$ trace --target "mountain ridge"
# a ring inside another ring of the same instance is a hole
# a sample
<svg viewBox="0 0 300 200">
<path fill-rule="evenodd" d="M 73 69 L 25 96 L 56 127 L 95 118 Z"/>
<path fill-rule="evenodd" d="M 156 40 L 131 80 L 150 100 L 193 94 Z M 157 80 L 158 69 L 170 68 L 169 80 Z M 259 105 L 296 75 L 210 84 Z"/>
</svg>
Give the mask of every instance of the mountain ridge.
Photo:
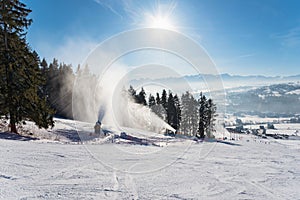
<svg viewBox="0 0 300 200">
<path fill-rule="evenodd" d="M 186 75 L 182 77 L 189 79 L 198 78 L 202 76 L 202 77 L 207 78 L 211 77 L 215 77 L 215 78 L 219 76 L 223 79 L 263 79 L 267 80 L 274 79 L 281 80 L 298 79 L 300 82 L 300 74 L 295 75 L 283 76 L 274 76 L 256 75 L 232 75 L 228 73 L 224 73 L 219 75 L 207 74 L 190 75 Z"/>
</svg>

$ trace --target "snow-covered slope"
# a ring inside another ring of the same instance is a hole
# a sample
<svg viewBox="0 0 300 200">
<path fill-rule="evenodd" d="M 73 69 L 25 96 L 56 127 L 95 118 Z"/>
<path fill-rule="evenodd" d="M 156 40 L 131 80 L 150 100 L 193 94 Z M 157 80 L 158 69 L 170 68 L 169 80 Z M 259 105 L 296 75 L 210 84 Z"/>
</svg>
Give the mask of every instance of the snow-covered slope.
<svg viewBox="0 0 300 200">
<path fill-rule="evenodd" d="M 78 144 L 74 142 L 68 143 L 50 143 L 46 140 L 22 141 L 17 138 L 0 139 L 0 198 L 5 199 L 265 199 L 298 199 L 300 195 L 299 189 L 300 177 L 299 159 L 300 147 L 300 141 L 280 140 L 261 140 L 248 135 L 242 135 L 241 140 L 232 142 L 233 145 L 213 142 L 206 142 L 198 143 L 194 141 L 179 139 L 162 147 L 124 144 L 98 144 L 88 143 Z M 74 125 L 72 121 L 65 121 L 55 130 L 66 130 Z M 131 129 L 129 132 L 136 133 L 140 137 L 148 133 Z M 81 127 L 89 128 L 89 124 L 81 123 Z M 154 133 L 151 137 L 159 138 Z"/>
<path fill-rule="evenodd" d="M 239 112 L 257 114 L 265 113 L 270 114 L 300 114 L 300 96 L 299 94 L 300 86 L 299 82 L 295 83 L 288 83 L 276 84 L 267 86 L 259 87 L 258 88 L 240 92 L 232 92 L 229 89 L 227 95 L 228 104 L 227 111 L 230 111 L 232 113 Z"/>
</svg>

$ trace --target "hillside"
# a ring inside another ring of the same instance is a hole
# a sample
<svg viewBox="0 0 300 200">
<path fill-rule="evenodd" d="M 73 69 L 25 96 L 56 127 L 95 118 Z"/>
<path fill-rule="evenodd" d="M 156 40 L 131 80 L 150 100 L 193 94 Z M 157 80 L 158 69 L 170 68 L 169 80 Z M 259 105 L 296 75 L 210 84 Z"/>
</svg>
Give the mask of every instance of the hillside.
<svg viewBox="0 0 300 200">
<path fill-rule="evenodd" d="M 252 89 L 237 91 L 228 91 L 227 96 L 228 104 L 228 112 L 240 112 L 253 113 L 257 114 L 262 113 L 272 114 L 276 116 L 276 114 L 294 115 L 300 113 L 300 84 L 296 83 L 288 83 L 284 84 L 277 84 L 255 88 L 256 89 Z"/>
</svg>

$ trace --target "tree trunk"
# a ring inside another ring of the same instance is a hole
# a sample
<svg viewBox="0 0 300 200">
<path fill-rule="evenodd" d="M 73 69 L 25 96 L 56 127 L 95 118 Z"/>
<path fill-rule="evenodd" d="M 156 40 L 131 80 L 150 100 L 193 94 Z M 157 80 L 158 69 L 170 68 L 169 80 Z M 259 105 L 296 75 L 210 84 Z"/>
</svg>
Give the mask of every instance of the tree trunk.
<svg viewBox="0 0 300 200">
<path fill-rule="evenodd" d="M 6 76 L 6 84 L 8 92 L 9 105 L 10 123 L 11 132 L 16 133 L 17 133 L 16 122 L 15 117 L 13 113 L 13 108 L 14 110 L 12 103 L 12 94 L 11 90 L 12 76 L 11 72 L 9 69 L 8 64 L 7 62 L 5 66 Z M 5 51 L 5 55 L 7 60 L 9 56 L 7 55 L 8 53 L 8 43 L 7 28 L 7 24 L 4 24 L 4 33 Z"/>
<path fill-rule="evenodd" d="M 16 125 L 15 123 L 10 123 L 11 131 L 12 132 L 18 134 L 17 130 Z"/>
<path fill-rule="evenodd" d="M 13 111 L 11 111 L 10 114 L 10 124 L 11 132 L 18 134 L 16 126 L 16 122 L 15 117 L 13 113 Z"/>
</svg>

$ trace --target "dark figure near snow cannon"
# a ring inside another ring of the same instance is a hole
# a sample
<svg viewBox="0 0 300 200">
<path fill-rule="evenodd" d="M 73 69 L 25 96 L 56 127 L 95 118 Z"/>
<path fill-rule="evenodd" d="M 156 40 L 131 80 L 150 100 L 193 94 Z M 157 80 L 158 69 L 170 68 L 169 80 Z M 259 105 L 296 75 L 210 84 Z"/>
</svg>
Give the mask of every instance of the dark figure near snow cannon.
<svg viewBox="0 0 300 200">
<path fill-rule="evenodd" d="M 98 120 L 95 125 L 94 127 L 95 131 L 95 134 L 100 135 L 101 129 L 101 122 Z"/>
</svg>

